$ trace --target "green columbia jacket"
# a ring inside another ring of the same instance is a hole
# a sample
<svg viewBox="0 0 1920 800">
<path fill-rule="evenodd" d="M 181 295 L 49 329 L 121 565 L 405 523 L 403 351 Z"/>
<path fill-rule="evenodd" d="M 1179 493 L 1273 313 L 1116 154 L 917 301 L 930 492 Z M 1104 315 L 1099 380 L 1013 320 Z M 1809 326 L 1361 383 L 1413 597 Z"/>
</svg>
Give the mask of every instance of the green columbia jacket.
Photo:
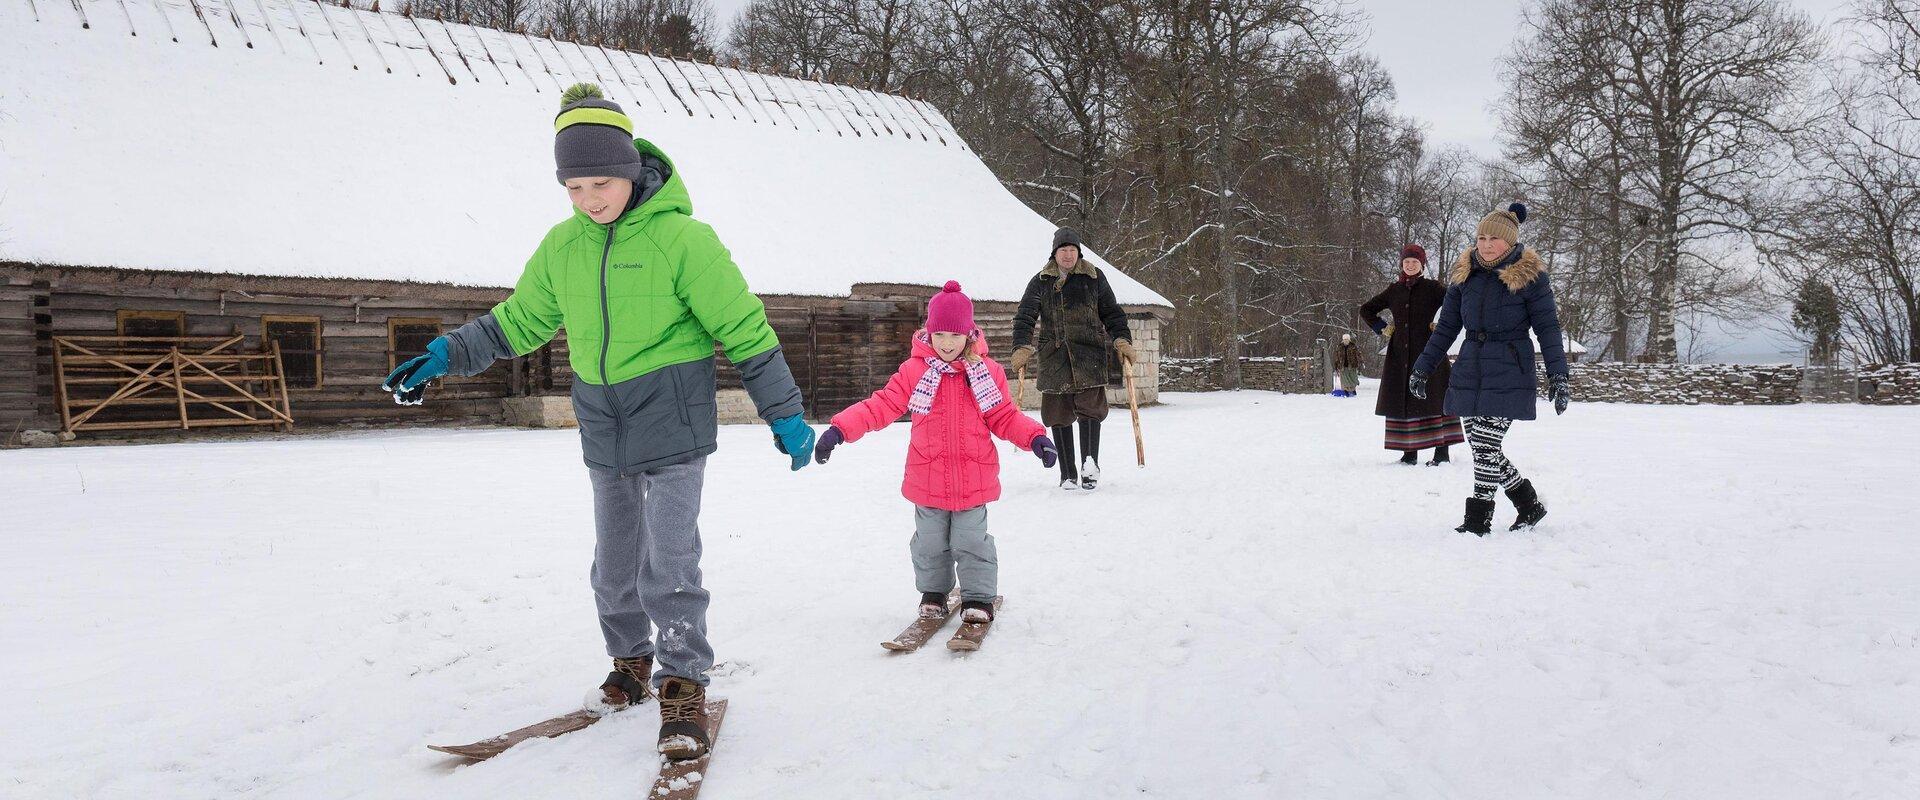
<svg viewBox="0 0 1920 800">
<path fill-rule="evenodd" d="M 630 474 L 688 461 L 714 452 L 717 432 L 714 342 L 718 341 L 739 371 L 761 417 L 769 422 L 803 412 L 802 398 L 760 302 L 709 225 L 691 218 L 692 202 L 682 178 L 663 152 L 645 140 L 634 141 L 648 167 L 648 177 L 635 185 L 642 201 L 613 223 L 601 226 L 579 211 L 552 228 L 529 260 L 511 296 L 484 315 L 448 334 L 450 373 L 476 375 L 497 359 L 527 355 L 552 339 L 561 327 L 567 330 L 570 364 L 576 376 L 571 394 L 588 467 Z"/>
</svg>

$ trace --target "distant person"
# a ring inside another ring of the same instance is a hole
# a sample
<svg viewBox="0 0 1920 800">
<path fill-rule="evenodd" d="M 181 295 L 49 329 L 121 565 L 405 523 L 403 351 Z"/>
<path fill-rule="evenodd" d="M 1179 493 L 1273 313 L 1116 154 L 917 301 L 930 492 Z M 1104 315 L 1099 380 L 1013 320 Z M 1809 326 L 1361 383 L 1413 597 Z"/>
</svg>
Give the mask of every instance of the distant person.
<svg viewBox="0 0 1920 800">
<path fill-rule="evenodd" d="M 1466 502 L 1465 521 L 1456 530 L 1486 536 L 1491 530 L 1496 487 L 1505 489 L 1518 514 L 1510 530 L 1536 525 L 1548 512 L 1532 485 L 1503 454 L 1503 439 L 1514 421 L 1536 418 L 1537 381 L 1530 329 L 1538 339 L 1549 377 L 1551 399 L 1557 415 L 1565 412 L 1570 400 L 1569 373 L 1554 297 L 1542 258 L 1519 242 L 1519 227 L 1527 217 L 1526 206 L 1516 203 L 1485 216 L 1477 227 L 1475 246 L 1462 254 L 1454 266 L 1438 323 L 1409 377 L 1409 391 L 1418 400 L 1429 397 L 1429 378 L 1445 359 L 1456 336 L 1466 336 L 1444 402 L 1445 413 L 1464 418 L 1467 441 L 1474 454 L 1474 491 Z"/>
<path fill-rule="evenodd" d="M 1459 418 L 1444 413 L 1443 402 L 1449 387 L 1450 363 L 1442 358 L 1434 367 L 1428 382 L 1426 399 L 1412 397 L 1407 386 L 1413 363 L 1425 349 L 1448 290 L 1439 282 L 1424 276 L 1428 257 L 1423 247 L 1409 243 L 1401 251 L 1396 280 L 1359 308 L 1360 317 L 1371 329 L 1388 339 L 1375 414 L 1385 418 L 1385 449 L 1401 452 L 1400 464 L 1416 465 L 1420 449 L 1433 448 L 1434 454 L 1429 466 L 1450 462 L 1449 446 L 1463 442 Z M 1380 312 L 1391 311 L 1392 322 L 1382 321 Z"/>
<path fill-rule="evenodd" d="M 597 540 L 591 576 L 601 629 L 615 668 L 600 688 L 600 710 L 619 710 L 658 694 L 661 714 L 659 752 L 678 761 L 707 753 L 705 690 L 714 655 L 705 628 L 710 594 L 702 585 L 699 519 L 707 457 L 716 450 L 715 341 L 721 344 L 794 471 L 809 463 L 815 435 L 802 419 L 803 400 L 762 306 L 711 227 L 691 217 L 691 201 L 683 176 L 654 144 L 632 137 L 632 122 L 592 84 L 577 84 L 563 93 L 554 142 L 557 175 L 576 211 L 552 228 L 535 251 L 512 294 L 488 313 L 429 343 L 427 352 L 396 368 L 383 385 L 403 404 L 419 404 L 427 381 L 442 374 L 474 375 L 498 360 L 530 354 L 566 328 L 574 378 L 572 397 L 592 491 Z M 503 465 L 494 481 L 511 490 L 508 477 L 520 465 Z"/>
<path fill-rule="evenodd" d="M 1033 362 L 1038 366 L 1037 387 L 1042 394 L 1042 422 L 1051 428 L 1060 449 L 1060 488 L 1094 490 L 1100 477 L 1099 454 L 1101 425 L 1109 411 L 1107 396 L 1110 353 L 1117 351 L 1126 369 L 1139 357 L 1131 343 L 1127 319 L 1104 272 L 1082 258 L 1080 237 L 1072 229 L 1062 228 L 1055 232 L 1050 259 L 1030 281 L 1014 318 L 1011 363 L 1017 373 Z M 1073 433 L 1077 421 L 1082 461 L 1076 462 Z"/>
<path fill-rule="evenodd" d="M 1337 349 L 1333 359 L 1333 366 L 1339 376 L 1340 388 L 1333 392 L 1334 396 L 1345 397 L 1356 397 L 1359 383 L 1359 371 L 1362 364 L 1362 357 L 1351 333 L 1343 333 L 1341 343 Z"/>
</svg>

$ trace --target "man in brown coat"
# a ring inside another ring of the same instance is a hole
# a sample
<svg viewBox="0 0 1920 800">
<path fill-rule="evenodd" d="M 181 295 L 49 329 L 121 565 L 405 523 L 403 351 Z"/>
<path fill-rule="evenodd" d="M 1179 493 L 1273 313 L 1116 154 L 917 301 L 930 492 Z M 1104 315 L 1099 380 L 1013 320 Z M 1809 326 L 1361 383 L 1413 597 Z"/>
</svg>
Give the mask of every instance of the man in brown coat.
<svg viewBox="0 0 1920 800">
<path fill-rule="evenodd" d="M 1017 374 L 1030 363 L 1037 365 L 1037 387 L 1042 394 L 1042 422 L 1050 428 L 1060 451 L 1061 489 L 1093 489 L 1097 487 L 1100 425 L 1108 413 L 1107 391 L 1111 353 L 1117 352 L 1125 369 L 1136 360 L 1125 313 L 1119 306 L 1109 280 L 1097 267 L 1081 258 L 1081 239 L 1075 231 L 1063 227 L 1055 233 L 1051 258 L 1030 281 L 1014 318 L 1011 364 Z M 1073 433 L 1077 421 L 1083 460 L 1076 465 Z"/>
</svg>

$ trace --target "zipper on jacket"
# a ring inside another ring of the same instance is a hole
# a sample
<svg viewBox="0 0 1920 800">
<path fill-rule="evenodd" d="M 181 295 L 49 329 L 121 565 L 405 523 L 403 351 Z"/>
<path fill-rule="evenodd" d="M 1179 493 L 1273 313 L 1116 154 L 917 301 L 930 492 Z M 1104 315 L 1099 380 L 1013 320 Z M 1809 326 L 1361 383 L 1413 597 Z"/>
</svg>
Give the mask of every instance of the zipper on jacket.
<svg viewBox="0 0 1920 800">
<path fill-rule="evenodd" d="M 607 362 L 611 339 L 608 282 L 608 268 L 611 248 L 617 221 L 606 225 L 606 236 L 600 267 L 600 302 L 603 327 L 598 366 L 615 428 L 615 446 L 614 461 L 617 475 L 623 475 L 625 466 L 624 453 L 624 414 L 619 406 L 617 393 L 607 371 Z"/>
</svg>

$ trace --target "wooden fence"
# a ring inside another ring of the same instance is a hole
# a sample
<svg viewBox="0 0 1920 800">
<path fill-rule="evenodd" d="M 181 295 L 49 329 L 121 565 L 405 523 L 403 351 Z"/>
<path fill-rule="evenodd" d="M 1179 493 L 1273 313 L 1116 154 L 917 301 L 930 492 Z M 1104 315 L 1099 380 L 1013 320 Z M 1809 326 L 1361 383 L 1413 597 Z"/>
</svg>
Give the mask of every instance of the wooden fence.
<svg viewBox="0 0 1920 800">
<path fill-rule="evenodd" d="M 293 422 L 278 344 L 270 341 L 261 351 L 249 353 L 236 350 L 245 337 L 237 335 L 224 337 L 53 336 L 56 398 L 64 432 L 73 432 L 242 426 L 270 426 L 280 430 L 291 429 Z"/>
</svg>

